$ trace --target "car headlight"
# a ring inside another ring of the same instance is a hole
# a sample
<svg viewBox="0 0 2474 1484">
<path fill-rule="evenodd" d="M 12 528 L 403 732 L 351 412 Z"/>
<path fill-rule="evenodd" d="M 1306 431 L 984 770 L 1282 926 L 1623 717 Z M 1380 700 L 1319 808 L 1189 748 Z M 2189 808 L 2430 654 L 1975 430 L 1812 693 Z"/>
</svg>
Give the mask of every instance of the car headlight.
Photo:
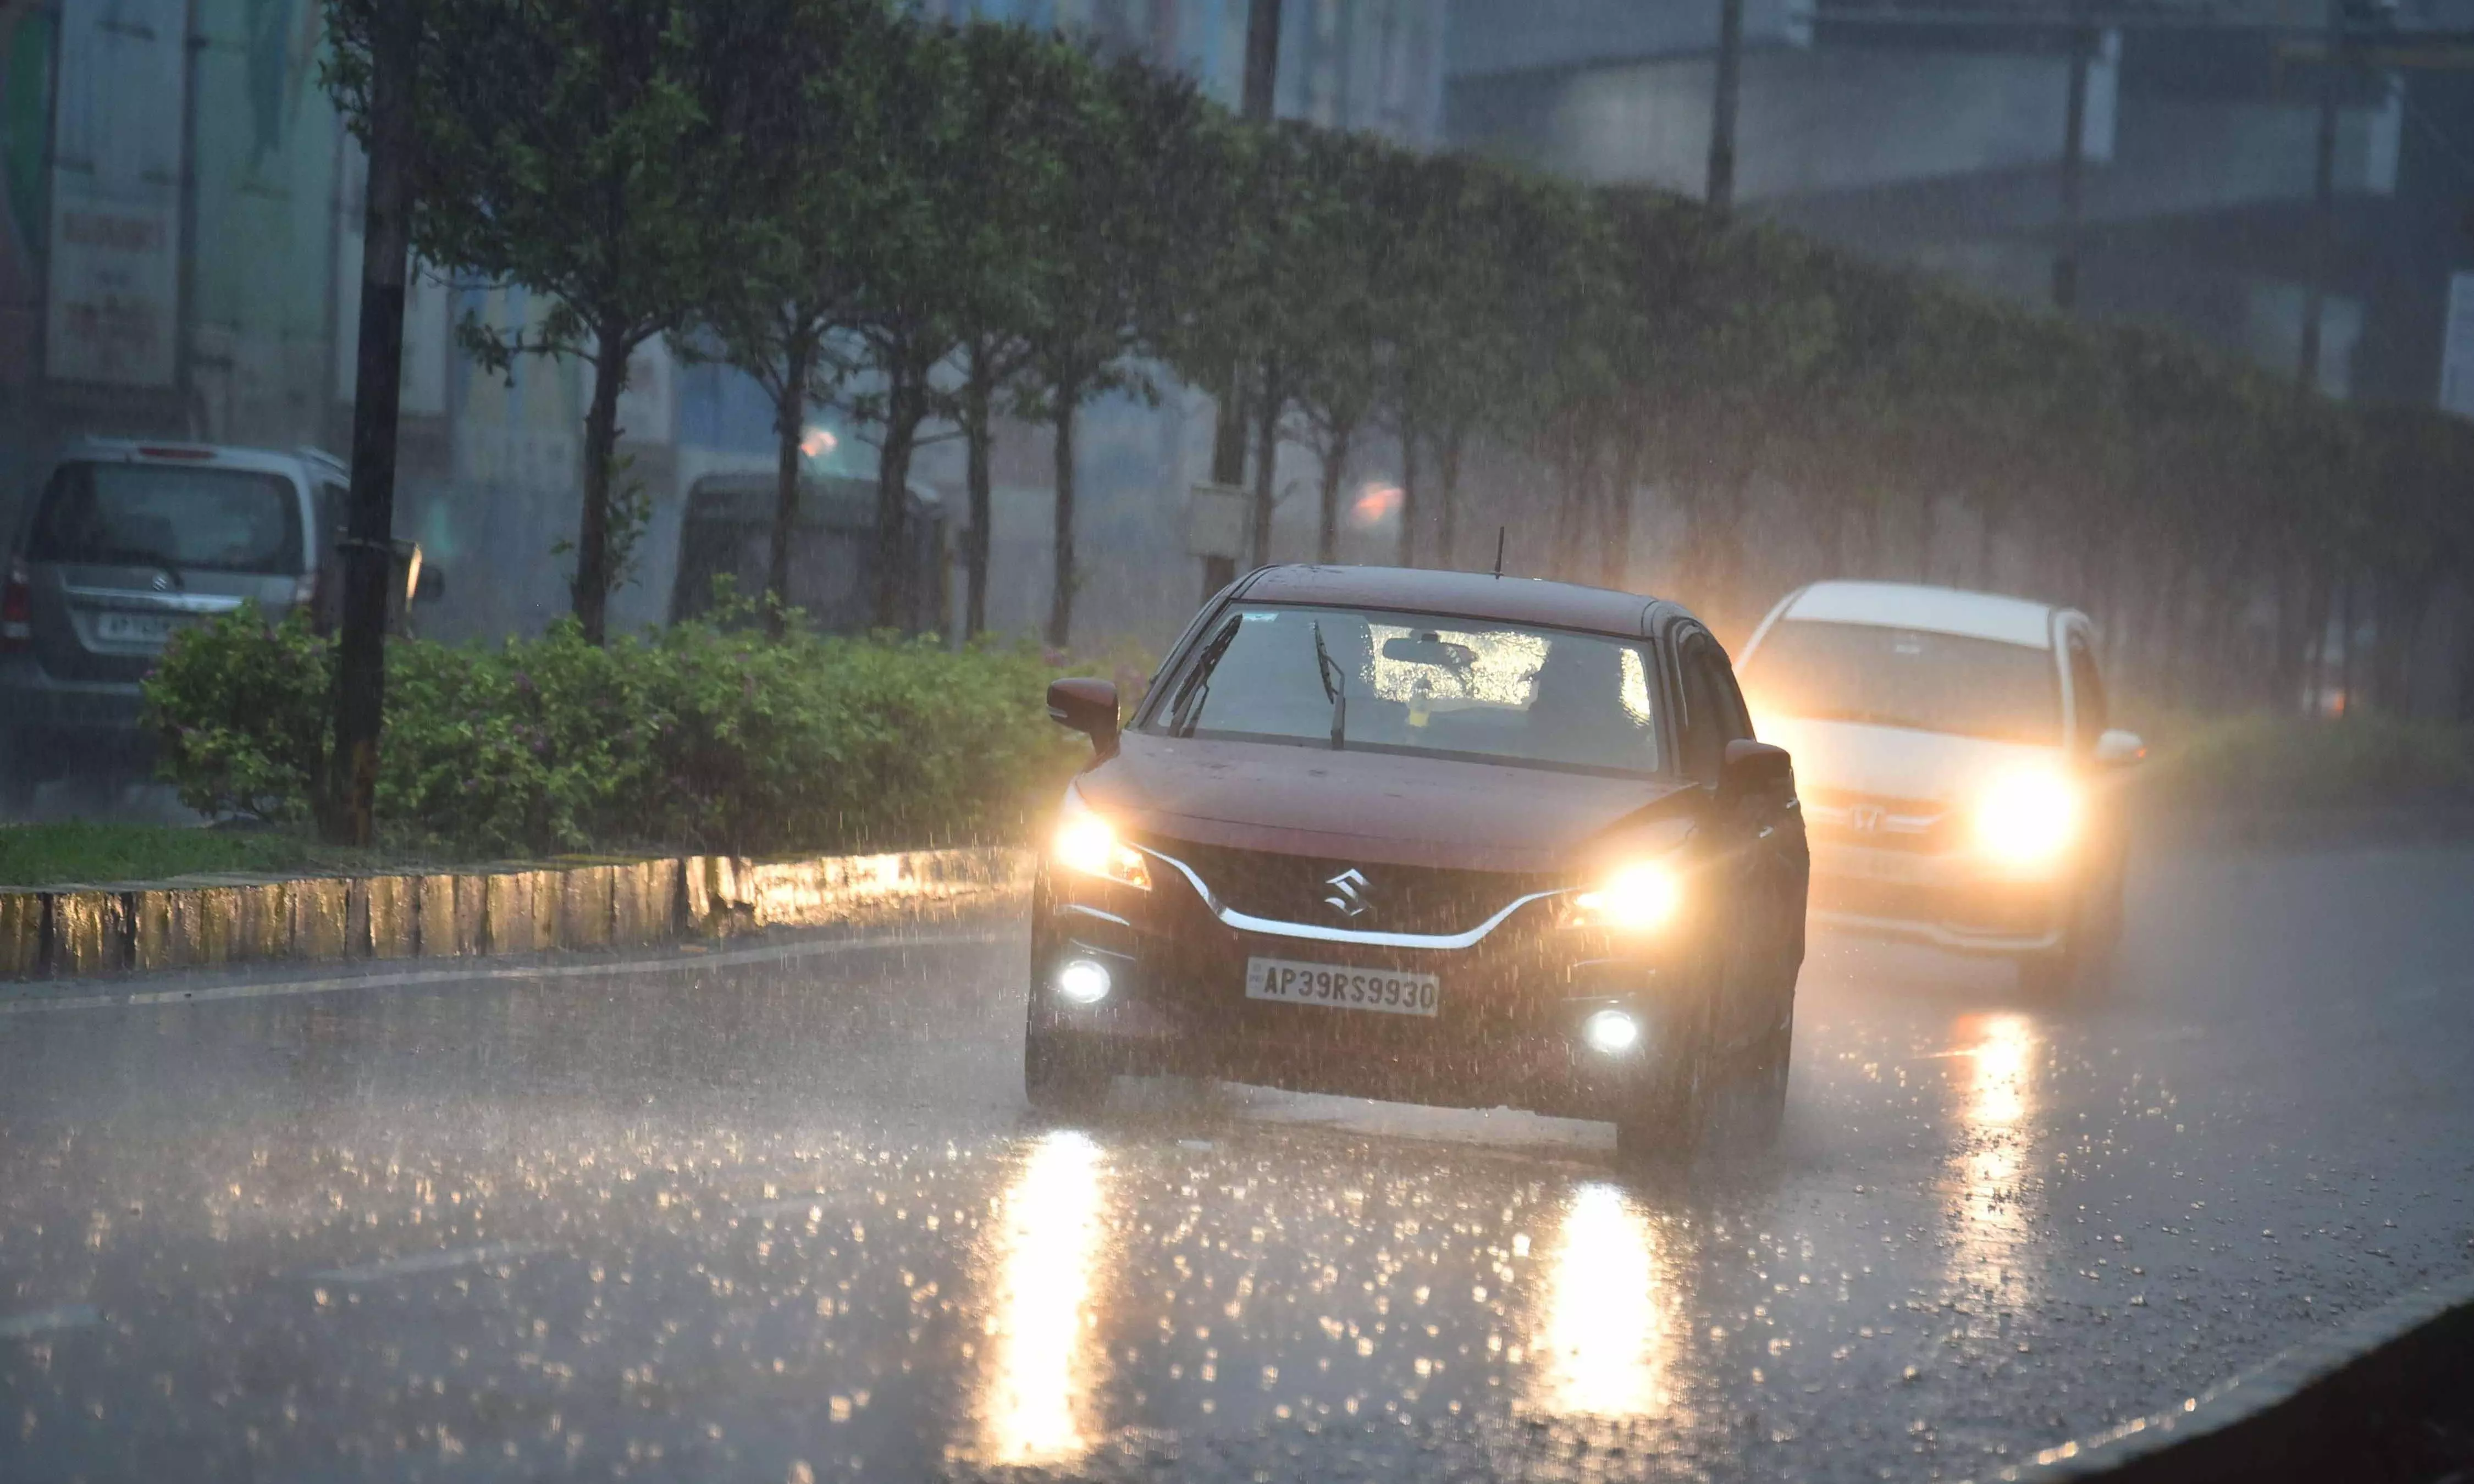
<svg viewBox="0 0 2474 1484">
<path fill-rule="evenodd" d="M 1682 885 L 1673 868 L 1659 862 L 1635 862 L 1614 870 L 1596 887 L 1576 893 L 1571 901 L 1569 926 L 1601 927 L 1629 932 L 1645 932 L 1662 927 L 1674 917 L 1682 902 Z"/>
<path fill-rule="evenodd" d="M 1078 790 L 1068 790 L 1053 844 L 1053 857 L 1058 865 L 1079 874 L 1144 890 L 1152 886 L 1144 855 L 1121 840 L 1112 825 L 1082 801 Z"/>
<path fill-rule="evenodd" d="M 1977 842 L 1994 857 L 2016 865 L 2048 861 L 2063 852 L 2077 838 L 2081 802 L 2078 789 L 2071 779 L 2052 770 L 2027 769 L 1996 778 L 1979 798 L 1974 814 Z"/>
</svg>

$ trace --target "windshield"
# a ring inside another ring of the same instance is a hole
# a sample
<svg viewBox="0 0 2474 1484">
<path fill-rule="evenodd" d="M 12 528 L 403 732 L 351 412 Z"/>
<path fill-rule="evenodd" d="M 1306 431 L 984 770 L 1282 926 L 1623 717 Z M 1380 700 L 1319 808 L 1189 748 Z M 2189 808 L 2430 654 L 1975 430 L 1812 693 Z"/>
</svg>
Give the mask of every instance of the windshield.
<svg viewBox="0 0 2474 1484">
<path fill-rule="evenodd" d="M 1456 617 L 1257 604 L 1236 608 L 1208 631 L 1147 724 L 1152 733 L 1321 745 L 1608 774 L 1652 773 L 1661 767 L 1650 658 L 1645 642 Z"/>
<path fill-rule="evenodd" d="M 251 573 L 290 573 L 302 569 L 302 545 L 294 486 L 280 474 L 232 469 L 80 462 L 61 466 L 51 483 L 27 554 L 36 561 L 162 566 Z"/>
<path fill-rule="evenodd" d="M 1791 717 L 1854 722 L 2036 745 L 2057 745 L 2062 741 L 2059 694 L 2052 656 L 2047 651 L 1994 640 L 1874 625 L 1786 620 L 1775 625 L 1741 668 L 1740 679 L 1757 717 Z"/>
</svg>

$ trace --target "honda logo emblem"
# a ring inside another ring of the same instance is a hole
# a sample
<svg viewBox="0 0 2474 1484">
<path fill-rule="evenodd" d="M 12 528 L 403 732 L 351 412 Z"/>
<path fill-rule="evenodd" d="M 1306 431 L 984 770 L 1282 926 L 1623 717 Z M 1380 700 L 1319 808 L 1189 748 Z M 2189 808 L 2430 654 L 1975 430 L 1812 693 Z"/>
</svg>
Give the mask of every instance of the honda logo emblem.
<svg viewBox="0 0 2474 1484">
<path fill-rule="evenodd" d="M 1850 827 L 1857 832 L 1870 833 L 1879 832 L 1884 821 L 1884 809 L 1875 805 L 1857 805 L 1850 809 L 1849 816 Z"/>
<path fill-rule="evenodd" d="M 1324 884 L 1331 890 L 1322 899 L 1323 904 L 1333 909 L 1344 919 L 1356 919 L 1370 907 L 1370 883 L 1361 870 L 1351 868 L 1326 880 Z"/>
</svg>

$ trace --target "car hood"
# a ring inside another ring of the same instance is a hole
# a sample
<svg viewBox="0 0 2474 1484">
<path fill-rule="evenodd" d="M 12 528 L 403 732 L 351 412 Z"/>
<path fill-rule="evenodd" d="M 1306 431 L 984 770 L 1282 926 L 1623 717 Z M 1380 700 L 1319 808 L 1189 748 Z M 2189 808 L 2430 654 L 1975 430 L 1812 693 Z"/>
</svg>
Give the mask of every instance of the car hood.
<svg viewBox="0 0 2474 1484">
<path fill-rule="evenodd" d="M 1829 794 L 1859 794 L 1898 800 L 1955 803 L 1972 797 L 1995 775 L 2027 765 L 2056 766 L 2064 756 L 2058 748 L 1875 725 L 1797 718 L 1765 719 L 1762 736 L 1791 751 L 1799 788 L 1824 800 Z"/>
<path fill-rule="evenodd" d="M 1544 872 L 1567 868 L 1613 829 L 1684 812 L 1700 792 L 1684 779 L 1611 778 L 1384 753 L 1127 733 L 1117 755 L 1095 766 L 1077 781 L 1087 801 L 1133 831 L 1237 848 L 1398 864 L 1510 872 Z"/>
</svg>

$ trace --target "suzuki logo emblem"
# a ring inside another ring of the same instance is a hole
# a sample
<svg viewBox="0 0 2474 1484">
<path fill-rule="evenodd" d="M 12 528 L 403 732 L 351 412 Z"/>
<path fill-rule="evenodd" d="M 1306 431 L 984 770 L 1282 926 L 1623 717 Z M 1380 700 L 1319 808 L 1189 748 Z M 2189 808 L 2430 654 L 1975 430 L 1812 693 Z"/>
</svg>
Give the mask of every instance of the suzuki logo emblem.
<svg viewBox="0 0 2474 1484">
<path fill-rule="evenodd" d="M 173 585 L 172 580 L 167 574 L 158 573 L 153 577 L 151 586 L 154 590 L 159 592 L 171 591 Z"/>
<path fill-rule="evenodd" d="M 1370 882 L 1360 870 L 1352 868 L 1326 880 L 1325 884 L 1332 891 L 1322 898 L 1323 904 L 1332 908 L 1343 918 L 1353 919 L 1361 915 L 1370 907 Z"/>
<path fill-rule="evenodd" d="M 1884 820 L 1884 810 L 1879 806 L 1871 805 L 1857 805 L 1851 809 L 1849 815 L 1850 827 L 1858 832 L 1870 833 L 1879 831 Z"/>
</svg>

